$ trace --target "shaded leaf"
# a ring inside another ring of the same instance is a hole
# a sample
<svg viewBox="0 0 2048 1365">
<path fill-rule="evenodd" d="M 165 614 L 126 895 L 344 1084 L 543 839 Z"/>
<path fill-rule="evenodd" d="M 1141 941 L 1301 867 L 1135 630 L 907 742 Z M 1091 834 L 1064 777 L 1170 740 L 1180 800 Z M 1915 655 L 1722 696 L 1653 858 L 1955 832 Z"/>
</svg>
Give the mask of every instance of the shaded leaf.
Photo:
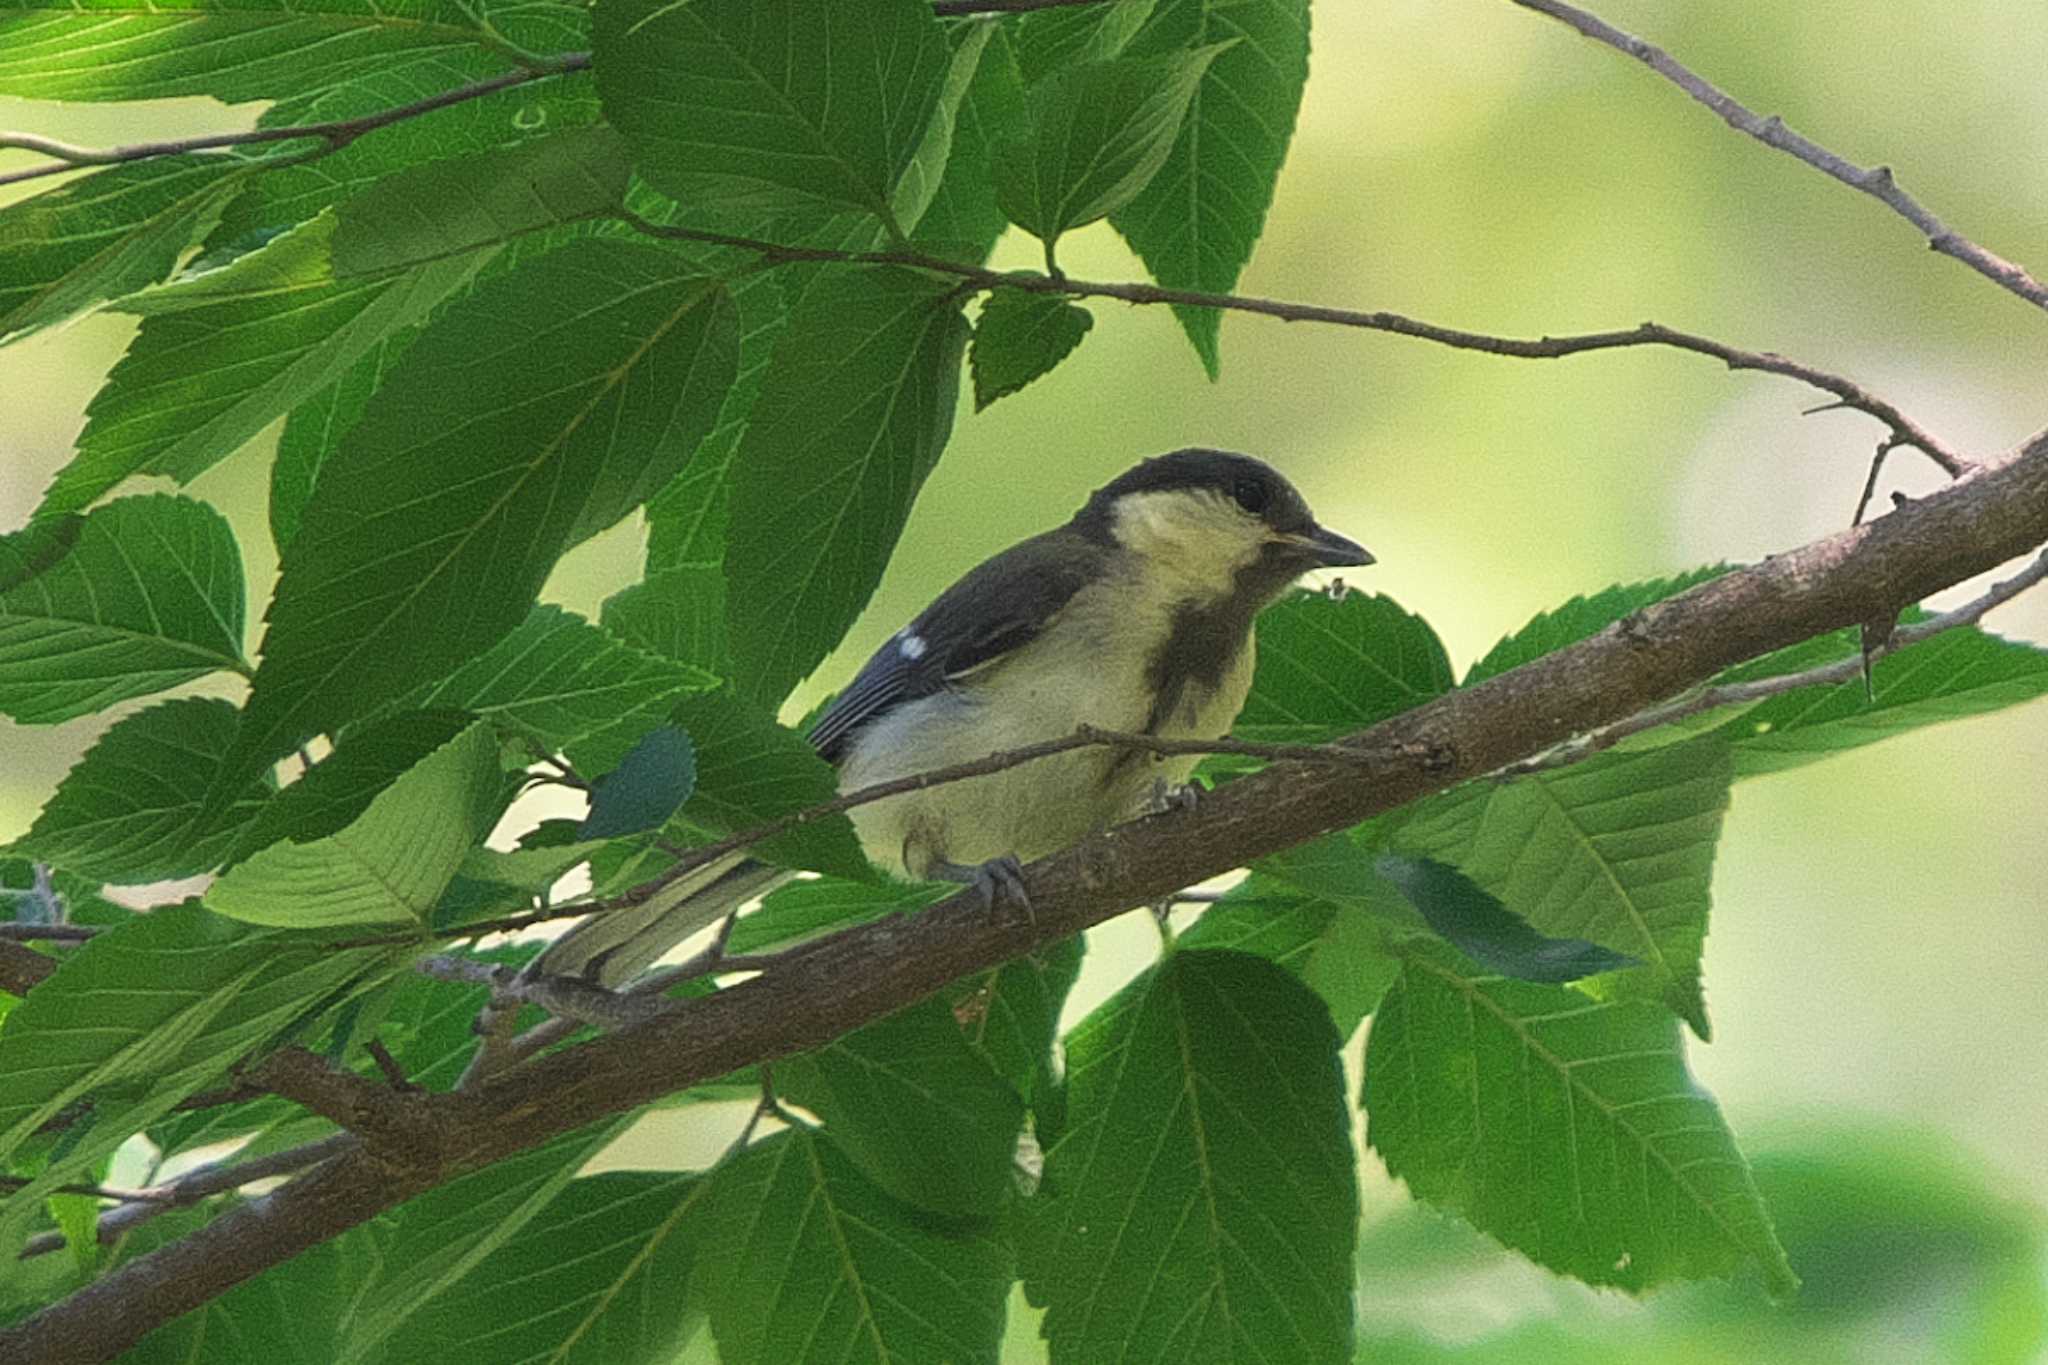
<svg viewBox="0 0 2048 1365">
<path fill-rule="evenodd" d="M 252 438 L 272 421 L 338 378 L 379 339 L 419 320 L 480 267 L 483 254 L 435 263 L 385 279 L 336 283 L 329 270 L 327 248 L 333 220 L 321 217 L 228 266 L 128 296 L 119 307 L 150 314 L 92 402 L 77 452 L 46 490 L 39 516 L 81 510 L 132 475 L 159 474 L 187 483 Z"/>
<path fill-rule="evenodd" d="M 706 1182 L 695 1174 L 612 1172 L 573 1180 L 518 1232 L 418 1310 L 389 1338 L 374 1359 L 397 1363 L 484 1355 L 494 1362 L 548 1361 L 568 1365 L 615 1365 L 672 1360 L 702 1321 L 700 1311 L 683 1289 L 690 1268 Z"/>
<path fill-rule="evenodd" d="M 1150 17 L 1126 48 L 1127 58 L 1177 52 L 1207 44 L 1235 43 L 1208 67 L 1164 164 L 1134 200 L 1111 216 L 1112 223 L 1163 286 L 1230 293 L 1259 236 L 1291 135 L 1308 72 L 1309 0 L 1247 0 L 1226 5 L 1204 0 L 1159 0 Z M 1214 310 L 1176 306 L 1175 312 L 1212 378 L 1217 374 L 1219 316 Z"/>
<path fill-rule="evenodd" d="M 636 244 L 589 239 L 566 246 L 491 282 L 438 317 L 410 348 L 319 476 L 299 533 L 286 550 L 237 756 L 240 763 L 264 762 L 302 738 L 369 711 L 489 649 L 519 623 L 559 554 L 571 543 L 615 522 L 674 473 L 709 426 L 733 372 L 737 340 L 730 302 L 716 282 L 686 271 L 674 255 Z M 365 542 L 385 551 L 365 562 Z"/>
<path fill-rule="evenodd" d="M 731 644 L 744 694 L 777 703 L 831 650 L 869 599 L 922 486 L 950 436 L 966 329 L 950 283 L 895 267 L 845 270 L 822 278 L 807 295 L 781 340 L 736 455 L 726 567 Z"/>
<path fill-rule="evenodd" d="M 239 549 L 227 521 L 205 504 L 165 494 L 116 500 L 82 517 L 43 522 L 0 539 L 0 711 L 28 724 L 63 721 L 219 671 L 247 672 L 242 653 L 245 587 Z"/>
<path fill-rule="evenodd" d="M 658 828 L 688 799 L 695 784 L 695 755 L 688 735 L 673 725 L 662 725 L 646 733 L 612 770 L 597 780 L 592 790 L 589 811 L 578 832 L 582 840 L 601 840 Z"/>
<path fill-rule="evenodd" d="M 1417 945 L 1378 1011 L 1368 1043 L 1363 1101 L 1370 1117 L 1368 1141 L 1419 1197 L 1455 1212 L 1543 1265 L 1593 1283 L 1639 1290 L 1672 1280 L 1731 1274 L 1746 1263 L 1759 1265 L 1775 1295 L 1797 1286 L 1748 1171 L 1713 1101 L 1698 1089 L 1687 1071 L 1676 1021 L 1646 1001 L 1595 1002 L 1571 988 L 1515 981 L 1471 969 L 1445 949 Z"/>
<path fill-rule="evenodd" d="M 1069 1131 L 1047 1154 L 1044 1183 L 1024 1225 L 1020 1253 L 1029 1298 L 1046 1309 L 1041 1329 L 1055 1359 L 1196 1362 L 1279 1359 L 1308 1365 L 1351 1360 L 1351 1261 L 1359 1205 L 1336 1035 L 1323 1003 L 1287 973 L 1260 958 L 1230 952 L 1180 951 L 1130 984 L 1067 1038 Z"/>
<path fill-rule="evenodd" d="M 1314 895 L 1263 872 L 1255 872 L 1207 909 L 1176 941 L 1181 948 L 1230 950 L 1264 957 L 1291 972 L 1325 1001 L 1339 1034 L 1348 1039 L 1375 1007 L 1398 969 L 1398 960 L 1385 951 L 1384 934 L 1367 908 L 1351 900 Z"/>
<path fill-rule="evenodd" d="M 307 843 L 284 841 L 259 850 L 231 869 L 205 893 L 206 905 L 220 914 L 252 923 L 304 928 L 349 925 L 422 926 L 468 850 L 488 833 L 499 812 L 501 784 L 496 743 L 488 726 L 479 723 L 428 756 L 371 801 L 361 815 L 339 831 Z"/>
<path fill-rule="evenodd" d="M 340 206 L 331 248 L 337 276 L 381 274 L 455 256 L 552 227 L 613 213 L 623 203 L 630 170 L 625 143 L 612 128 L 600 126 L 565 131 L 521 144 L 413 166 L 387 176 Z"/>
<path fill-rule="evenodd" d="M 724 678 L 731 670 L 725 613 L 725 583 L 722 571 L 713 565 L 686 565 L 664 570 L 651 570 L 644 581 L 630 586 L 606 599 L 601 610 L 602 625 L 620 640 L 639 649 Z"/>
<path fill-rule="evenodd" d="M 1640 965 L 1637 959 L 1580 939 L 1545 937 L 1458 870 L 1436 861 L 1385 853 L 1374 861 L 1374 871 L 1397 887 L 1417 909 L 1432 930 L 1481 965 L 1517 979 L 1559 984 L 1604 972 Z"/>
<path fill-rule="evenodd" d="M 941 1000 L 930 999 L 858 1029 L 818 1050 L 774 1062 L 776 1092 L 817 1114 L 824 1124 L 823 1133 L 869 1180 L 905 1205 L 955 1217 L 991 1216 L 1001 1209 L 1008 1194 L 1024 1108 L 1018 1093 L 966 1039 L 951 1009 Z"/>
<path fill-rule="evenodd" d="M 1131 57 L 1058 68 L 1027 91 L 1028 131 L 1023 139 L 1004 148 L 992 167 L 997 201 L 1010 220 L 1050 246 L 1062 233 L 1105 217 L 1130 203 L 1165 164 L 1204 73 L 1229 44 L 1219 44 L 1143 57 Z"/>
<path fill-rule="evenodd" d="M 795 1129 L 763 1140 L 711 1173 L 696 1271 L 724 1365 L 780 1365 L 799 1360 L 827 1360 L 852 1365 L 923 1361 L 994 1365 L 1000 1357 L 1004 1309 L 1013 1275 L 1010 1251 L 1002 1241 L 979 1231 L 947 1235 L 914 1218 L 872 1185 L 823 1135 Z"/>
<path fill-rule="evenodd" d="M 977 410 L 1016 392 L 1052 369 L 1078 346 L 1094 321 L 1087 309 L 1057 297 L 999 288 L 990 292 L 975 328 L 969 356 Z"/>
<path fill-rule="evenodd" d="M 231 1067 L 302 1019 L 382 980 L 398 964 L 389 948 L 344 949 L 246 928 L 187 903 L 137 916 L 91 939 L 9 1013 L 0 1029 L 0 1072 L 11 1079 L 0 1095 L 0 1161 L 6 1161 L 54 1117 L 84 1102 L 91 1108 L 66 1131 L 67 1151 L 49 1160 L 31 1183 L 0 1198 L 0 1245 L 11 1250 L 41 1198 L 55 1185 L 76 1179 L 129 1136 L 169 1113 L 178 1100 L 223 1081 Z"/>
<path fill-rule="evenodd" d="M 831 799 L 837 792 L 837 774 L 801 735 L 779 724 L 766 712 L 725 689 L 684 695 L 671 712 L 672 719 L 691 736 L 697 755 L 697 784 L 683 822 L 723 834 L 734 833 Z M 857 880 L 873 880 L 877 875 L 862 853 L 851 822 L 841 814 L 809 822 L 760 844 L 753 852 L 771 861 Z"/>
<path fill-rule="evenodd" d="M 909 884 L 893 881 L 855 881 L 830 876 L 789 882 L 768 893 L 758 908 L 737 920 L 727 948 L 736 955 L 776 951 L 825 932 L 869 922 L 894 914 L 911 913 L 959 891 L 958 885 L 933 883 Z"/>
<path fill-rule="evenodd" d="M 1317 743 L 1363 729 L 1451 690 L 1452 674 L 1444 647 L 1429 624 L 1385 596 L 1350 592 L 1337 601 L 1322 593 L 1301 591 L 1291 594 L 1259 616 L 1254 686 L 1231 732 L 1237 737 L 1264 743 Z"/>
<path fill-rule="evenodd" d="M 1571 767 L 1503 783 L 1478 781 L 1420 805 L 1392 838 L 1395 850 L 1450 862 L 1546 937 L 1583 939 L 1641 959 L 1644 966 L 1588 983 L 1587 989 L 1605 998 L 1651 995 L 1682 1016 L 1703 1039 L 1709 1033 L 1700 983 L 1700 955 L 1706 932 L 1713 859 L 1728 798 L 1731 768 L 1727 746 L 1710 738 L 1643 752 L 1611 752 Z"/>
<path fill-rule="evenodd" d="M 950 151 L 935 194 L 912 234 L 913 243 L 936 253 L 977 265 L 983 263 L 1009 222 L 995 202 L 993 167 L 1000 141 L 1024 121 L 1024 83 L 1008 33 L 998 26 L 989 39 L 955 116 Z"/>
<path fill-rule="evenodd" d="M 636 649 L 561 607 L 541 603 L 508 635 L 447 677 L 407 699 L 422 707 L 455 708 L 489 718 L 497 725 L 523 732 L 550 752 L 566 753 L 578 765 L 599 773 L 616 765 L 637 739 L 667 716 L 680 695 L 717 686 L 715 676 Z"/>
<path fill-rule="evenodd" d="M 200 820 L 208 785 L 232 743 L 239 717 L 231 703 L 210 697 L 172 700 L 126 717 L 107 730 L 72 768 L 26 834 L 9 847 L 15 851 L 101 881 L 137 883 L 191 876 L 221 863 L 244 826 L 271 807 L 269 787 L 259 779 L 248 782 L 222 820 L 210 826 Z"/>
<path fill-rule="evenodd" d="M 56 189 L 0 209 L 0 341 L 55 323 L 109 298 L 116 298 L 167 278 L 186 250 L 206 234 L 241 181 L 237 162 L 219 156 L 183 155 L 113 167 L 76 178 Z"/>
<path fill-rule="evenodd" d="M 952 1011 L 969 1041 L 977 1046 L 993 1067 L 1029 1103 L 1055 1081 L 1054 1051 L 1062 1008 L 1079 974 L 1084 951 L 1084 937 L 1075 934 L 954 986 Z"/>
<path fill-rule="evenodd" d="M 1026 79 L 1035 82 L 1058 68 L 1117 57 L 1141 29 L 1156 7 L 1157 0 L 1106 0 L 1102 3 L 1028 11 L 1019 16 L 1013 27 L 1017 56 Z"/>
<path fill-rule="evenodd" d="M 864 210 L 887 220 L 898 183 L 910 166 L 942 94 L 951 55 L 943 30 L 922 0 L 877 0 L 857 7 L 814 0 L 803 4 L 764 6 L 749 0 L 702 0 L 686 5 L 626 0 L 597 8 L 593 47 L 599 87 L 609 120 L 633 143 L 636 163 L 652 184 L 675 199 L 707 207 L 789 210 L 817 204 Z"/>
<path fill-rule="evenodd" d="M 935 198 L 943 180 L 954 142 L 957 116 L 990 39 L 999 31 L 992 17 L 954 24 L 947 35 L 952 53 L 940 93 L 915 152 L 895 188 L 891 208 L 892 218 L 907 234 L 917 226 Z"/>
</svg>

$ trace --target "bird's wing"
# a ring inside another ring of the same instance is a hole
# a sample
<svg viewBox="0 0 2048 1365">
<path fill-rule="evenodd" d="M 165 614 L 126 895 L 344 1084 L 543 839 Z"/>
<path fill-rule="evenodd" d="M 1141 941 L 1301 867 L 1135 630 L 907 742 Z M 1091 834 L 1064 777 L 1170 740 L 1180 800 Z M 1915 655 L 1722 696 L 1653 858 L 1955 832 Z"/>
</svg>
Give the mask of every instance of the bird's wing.
<svg viewBox="0 0 2048 1365">
<path fill-rule="evenodd" d="M 1056 532 L 1030 539 L 990 559 L 957 582 L 908 625 L 884 643 L 812 726 L 809 739 L 824 758 L 837 764 L 855 733 L 902 703 L 937 693 L 959 678 L 1010 653 L 1036 637 L 1098 569 L 1103 550 L 1071 532 Z"/>
</svg>

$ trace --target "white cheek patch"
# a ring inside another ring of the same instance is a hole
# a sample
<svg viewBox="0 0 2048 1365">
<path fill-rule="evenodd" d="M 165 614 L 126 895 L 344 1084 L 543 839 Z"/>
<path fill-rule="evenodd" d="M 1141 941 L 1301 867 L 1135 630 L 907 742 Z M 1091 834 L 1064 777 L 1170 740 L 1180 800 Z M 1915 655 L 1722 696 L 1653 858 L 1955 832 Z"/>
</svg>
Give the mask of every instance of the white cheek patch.
<svg viewBox="0 0 2048 1365">
<path fill-rule="evenodd" d="M 927 643 L 921 636 L 914 633 L 905 633 L 899 636 L 898 649 L 902 657 L 909 661 L 915 661 L 923 657 L 927 651 Z"/>
</svg>

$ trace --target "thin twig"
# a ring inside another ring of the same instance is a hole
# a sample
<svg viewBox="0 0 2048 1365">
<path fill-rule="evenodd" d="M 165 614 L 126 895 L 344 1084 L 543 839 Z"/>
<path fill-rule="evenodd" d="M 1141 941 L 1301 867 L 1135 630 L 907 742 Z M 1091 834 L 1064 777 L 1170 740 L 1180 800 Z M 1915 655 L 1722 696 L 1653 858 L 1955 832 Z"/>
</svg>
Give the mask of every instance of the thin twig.
<svg viewBox="0 0 2048 1365">
<path fill-rule="evenodd" d="M 122 1194 L 123 1203 L 99 1217 L 96 1238 L 105 1245 L 160 1214 L 248 1184 L 302 1170 L 356 1146 L 356 1138 L 346 1133 L 336 1134 L 272 1154 L 240 1161 L 231 1157 L 192 1168 L 176 1178 L 151 1188 Z M 51 1232 L 29 1238 L 19 1255 L 24 1260 L 62 1249 L 66 1243 L 61 1233 Z M 89 1191 L 114 1195 L 112 1191 Z"/>
<path fill-rule="evenodd" d="M 1582 761 L 1634 735 L 1724 706 L 1756 702 L 1808 687 L 1838 685 L 1860 679 L 1873 661 L 1951 630 L 1976 624 L 1985 614 L 2048 578 L 2048 551 L 2012 578 L 1994 585 L 1981 596 L 1953 610 L 1895 630 L 1888 639 L 1840 660 L 1793 673 L 1701 689 L 1569 742 L 1549 752 L 1492 774 L 1501 781 L 1547 771 Z"/>
<path fill-rule="evenodd" d="M 1649 321 L 1632 328 L 1533 338 L 1507 337 L 1441 326 L 1383 310 L 1363 311 L 1256 297 L 1169 288 L 1145 283 L 1102 282 L 1028 273 L 1006 273 L 912 251 L 849 251 L 795 246 L 652 222 L 627 212 L 617 216 L 643 234 L 753 252 L 770 264 L 833 262 L 900 266 L 946 274 L 987 289 L 1004 288 L 1059 297 L 1111 299 L 1137 305 L 1171 304 L 1253 314 L 1291 322 L 1311 322 L 1400 335 L 1458 349 L 1519 359 L 1554 359 L 1596 351 L 1639 346 L 1664 346 L 1719 360 L 1733 370 L 1755 370 L 1794 379 L 1834 396 L 1838 406 L 1860 411 L 1884 424 L 1897 442 L 1920 449 L 1949 475 L 1959 477 L 1976 467 L 1895 406 L 1847 378 L 1771 352 L 1750 351 Z"/>
<path fill-rule="evenodd" d="M 104 931 L 101 926 L 66 924 L 49 924 L 18 922 L 0 923 L 0 940 L 16 942 L 43 941 L 66 942 L 84 942 Z"/>
<path fill-rule="evenodd" d="M 1644 63 L 1739 132 L 1797 159 L 1848 186 L 1879 200 L 1915 227 L 1935 251 L 1955 259 L 2015 295 L 2048 310 L 2048 285 L 2034 278 L 2021 266 L 1998 256 L 1956 232 L 1898 185 L 1889 166 L 1859 167 L 1785 125 L 1779 116 L 1760 116 L 1652 44 L 1620 30 L 1594 14 L 1560 0 L 1510 0 L 1515 4 L 1556 19 L 1583 35 Z"/>
<path fill-rule="evenodd" d="M 73 1194 L 100 1198 L 118 1202 L 159 1202 L 170 1197 L 160 1191 L 149 1189 L 128 1189 L 81 1183 L 65 1183 L 51 1188 L 50 1193 Z M 19 1188 L 33 1183 L 34 1177 L 20 1175 L 0 1174 L 0 1186 Z"/>
<path fill-rule="evenodd" d="M 685 859 L 648 881 L 611 897 L 564 904 L 437 931 L 438 938 L 469 939 L 644 904 L 683 876 L 723 856 L 825 818 L 884 799 L 991 774 L 1034 761 L 1089 747 L 1126 747 L 1164 756 L 1230 754 L 1279 761 L 1355 765 L 1361 760 L 1343 747 L 1329 744 L 1267 744 L 1227 739 L 1183 740 L 1083 726 L 1072 734 L 868 786 L 690 850 Z M 336 946 L 360 946 L 414 940 L 380 937 L 351 940 Z M 453 979 L 484 980 L 482 974 Z"/>
<path fill-rule="evenodd" d="M 661 1011 L 660 1003 L 615 992 L 590 982 L 559 976 L 522 977 L 518 968 L 450 955 L 437 955 L 423 959 L 416 965 L 422 973 L 439 980 L 484 984 L 512 1000 L 538 1005 L 552 1014 L 610 1030 L 644 1022 Z"/>
<path fill-rule="evenodd" d="M 576 52 L 545 60 L 542 64 L 509 72 L 350 119 L 212 134 L 97 149 L 76 146 L 29 134 L 0 133 L 0 149 L 30 150 L 55 159 L 52 163 L 0 175 L 0 186 L 90 166 L 115 165 L 195 152 L 314 138 L 327 144 L 322 154 L 339 150 L 368 132 L 534 81 L 588 68 L 592 57 L 586 52 Z"/>
</svg>

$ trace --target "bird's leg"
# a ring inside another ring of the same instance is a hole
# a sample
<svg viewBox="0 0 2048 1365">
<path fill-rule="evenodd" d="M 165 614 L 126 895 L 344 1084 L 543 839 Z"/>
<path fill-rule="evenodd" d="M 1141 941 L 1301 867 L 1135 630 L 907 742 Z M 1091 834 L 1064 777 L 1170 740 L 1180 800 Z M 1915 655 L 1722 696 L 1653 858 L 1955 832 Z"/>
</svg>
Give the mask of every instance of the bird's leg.
<svg viewBox="0 0 2048 1365">
<path fill-rule="evenodd" d="M 930 864 L 929 875 L 966 884 L 973 890 L 985 911 L 992 911 L 1000 898 L 1014 905 L 1029 919 L 1033 916 L 1033 907 L 1021 875 L 1021 864 L 1014 855 L 1003 855 L 976 865 L 957 864 L 941 859 Z"/>
<path fill-rule="evenodd" d="M 1160 814 L 1176 811 L 1192 812 L 1199 804 L 1201 790 L 1195 783 L 1173 784 L 1163 775 L 1156 775 L 1145 808 L 1145 814 Z"/>
</svg>

